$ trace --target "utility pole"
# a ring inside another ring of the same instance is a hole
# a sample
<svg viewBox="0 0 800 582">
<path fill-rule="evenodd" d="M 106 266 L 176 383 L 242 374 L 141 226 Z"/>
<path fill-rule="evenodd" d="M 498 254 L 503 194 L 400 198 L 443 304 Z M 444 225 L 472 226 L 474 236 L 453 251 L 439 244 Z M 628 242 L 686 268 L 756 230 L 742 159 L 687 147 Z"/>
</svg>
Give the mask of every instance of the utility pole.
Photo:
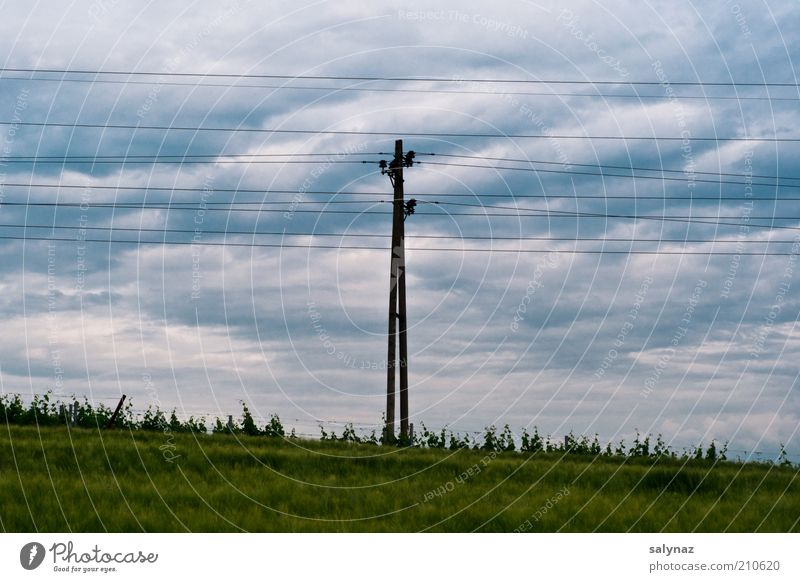
<svg viewBox="0 0 800 582">
<path fill-rule="evenodd" d="M 394 442 L 395 436 L 395 430 L 396 344 L 398 277 L 398 265 L 400 261 L 400 245 L 399 226 L 402 222 L 402 207 L 404 198 L 402 165 L 398 164 L 398 158 L 402 158 L 402 140 L 396 140 L 395 145 L 395 156 L 390 165 L 389 170 L 385 170 L 385 162 L 381 163 L 382 171 L 388 174 L 394 188 L 391 255 L 390 270 L 390 291 L 388 315 L 387 385 L 387 397 L 384 442 L 390 444 Z"/>
<path fill-rule="evenodd" d="M 398 263 L 398 305 L 399 351 L 400 367 L 399 371 L 400 381 L 400 440 L 403 445 L 407 444 L 409 432 L 408 427 L 409 418 L 408 401 L 408 363 L 406 293 L 405 260 L 404 230 L 405 210 L 405 202 L 403 201 L 402 210 L 403 214 L 399 226 L 400 247 L 399 252 L 400 259 Z M 401 196 L 404 195 L 401 183 Z"/>
<path fill-rule="evenodd" d="M 388 444 L 395 441 L 396 368 L 400 368 L 400 441 L 406 443 L 409 437 L 407 325 L 405 271 L 404 222 L 406 217 L 414 212 L 415 200 L 411 199 L 407 205 L 404 199 L 404 189 L 403 168 L 413 165 L 414 151 L 409 151 L 404 157 L 402 140 L 396 140 L 394 158 L 387 168 L 386 162 L 381 160 L 382 173 L 388 174 L 394 188 L 393 206 L 392 241 L 390 272 L 390 289 L 388 319 L 387 388 L 386 424 L 384 431 L 384 442 Z M 397 345 L 398 335 L 400 355 L 398 367 L 397 356 Z"/>
</svg>

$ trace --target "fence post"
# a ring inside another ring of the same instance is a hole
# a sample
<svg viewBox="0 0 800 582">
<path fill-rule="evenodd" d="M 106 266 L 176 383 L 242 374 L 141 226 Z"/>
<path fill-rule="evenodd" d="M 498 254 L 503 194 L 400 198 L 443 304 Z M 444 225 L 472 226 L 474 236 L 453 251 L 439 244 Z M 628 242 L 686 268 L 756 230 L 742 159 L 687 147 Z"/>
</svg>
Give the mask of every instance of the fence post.
<svg viewBox="0 0 800 582">
<path fill-rule="evenodd" d="M 114 412 L 111 417 L 106 424 L 105 429 L 112 428 L 116 420 L 126 398 L 126 394 L 123 394 Z"/>
</svg>

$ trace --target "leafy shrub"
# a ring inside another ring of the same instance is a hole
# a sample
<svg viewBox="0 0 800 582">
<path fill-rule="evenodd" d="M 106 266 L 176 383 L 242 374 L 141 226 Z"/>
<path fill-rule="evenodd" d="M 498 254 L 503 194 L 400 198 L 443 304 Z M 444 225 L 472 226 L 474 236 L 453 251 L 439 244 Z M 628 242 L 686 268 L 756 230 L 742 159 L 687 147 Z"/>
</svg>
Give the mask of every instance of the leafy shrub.
<svg viewBox="0 0 800 582">
<path fill-rule="evenodd" d="M 285 431 L 280 419 L 277 414 L 272 414 L 267 424 L 264 429 L 263 434 L 268 437 L 285 437 Z M 291 430 L 294 432 L 294 429 Z"/>
<path fill-rule="evenodd" d="M 342 435 L 338 440 L 348 442 L 355 443 L 360 443 L 361 439 L 356 432 L 352 423 L 347 423 L 343 430 Z"/>
<path fill-rule="evenodd" d="M 534 432 L 532 436 L 528 434 L 527 430 L 523 430 L 521 438 L 521 452 L 539 453 L 544 450 L 544 444 L 542 439 L 538 432 L 538 428 L 534 426 Z"/>
<path fill-rule="evenodd" d="M 647 457 L 651 456 L 650 445 L 650 435 L 641 440 L 641 435 L 637 429 L 635 438 L 627 456 L 636 457 Z"/>
<path fill-rule="evenodd" d="M 246 435 L 251 436 L 257 436 L 262 433 L 258 428 L 246 404 L 242 401 L 242 406 L 243 410 L 242 415 L 242 423 L 241 432 Z"/>
<path fill-rule="evenodd" d="M 447 441 L 446 438 L 447 429 L 443 428 L 439 434 L 428 430 L 424 423 L 421 423 L 420 440 L 420 445 L 430 448 L 446 448 Z"/>
</svg>

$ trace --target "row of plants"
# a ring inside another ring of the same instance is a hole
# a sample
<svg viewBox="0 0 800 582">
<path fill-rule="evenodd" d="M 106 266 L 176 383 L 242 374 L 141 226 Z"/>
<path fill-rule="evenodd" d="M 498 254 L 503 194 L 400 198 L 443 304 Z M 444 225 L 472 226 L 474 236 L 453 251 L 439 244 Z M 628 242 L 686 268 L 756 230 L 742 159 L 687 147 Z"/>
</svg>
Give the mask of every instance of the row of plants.
<svg viewBox="0 0 800 582">
<path fill-rule="evenodd" d="M 360 434 L 351 423 L 344 425 L 340 436 L 320 425 L 320 440 L 372 445 L 390 444 L 394 445 L 447 450 L 469 449 L 493 452 L 553 453 L 592 456 L 640 458 L 666 458 L 717 461 L 727 460 L 727 443 L 720 445 L 713 440 L 706 448 L 701 445 L 677 452 L 665 443 L 662 436 L 642 435 L 638 432 L 632 442 L 601 445 L 597 434 L 592 438 L 574 435 L 571 431 L 564 439 L 553 439 L 550 435 L 542 436 L 535 426 L 530 434 L 526 428 L 517 437 L 507 424 L 501 430 L 494 426 L 486 427 L 481 437 L 453 432 L 445 427 L 437 431 L 429 430 L 422 422 L 420 430 L 404 438 L 388 439 L 372 430 L 370 434 Z M 174 408 L 169 414 L 151 405 L 142 414 L 135 411 L 131 400 L 127 400 L 117 416 L 113 427 L 134 430 L 208 434 L 229 434 L 275 438 L 298 438 L 294 429 L 287 433 L 278 415 L 271 415 L 263 427 L 259 426 L 246 404 L 242 402 L 242 418 L 223 420 L 217 417 L 212 425 L 208 427 L 205 417 L 196 418 L 191 416 L 186 420 L 179 419 Z M 43 426 L 67 425 L 88 428 L 102 428 L 107 426 L 114 411 L 103 404 L 93 405 L 85 397 L 82 403 L 74 398 L 67 402 L 53 398 L 51 393 L 36 396 L 26 405 L 19 394 L 0 395 L 0 423 Z M 782 444 L 777 464 L 786 466 L 792 465 Z"/>
<path fill-rule="evenodd" d="M 19 425 L 54 426 L 67 425 L 85 428 L 105 428 L 113 417 L 114 409 L 101 403 L 93 405 L 86 397 L 82 402 L 75 398 L 67 401 L 55 400 L 49 392 L 43 395 L 35 395 L 27 405 L 19 394 L 0 395 L 0 423 Z M 156 407 L 150 406 L 142 413 L 135 413 L 132 400 L 128 399 L 120 410 L 114 422 L 114 427 L 137 430 L 183 432 L 208 432 L 205 419 L 191 416 L 186 420 L 180 420 L 174 409 L 168 414 Z"/>
<path fill-rule="evenodd" d="M 482 450 L 492 452 L 511 452 L 518 451 L 531 454 L 542 453 L 553 453 L 592 456 L 656 458 L 668 457 L 675 458 L 693 458 L 698 460 L 721 461 L 727 460 L 727 442 L 720 447 L 713 439 L 706 449 L 699 445 L 691 450 L 678 452 L 670 448 L 664 441 L 662 435 L 656 435 L 654 443 L 651 435 L 642 436 L 638 431 L 633 441 L 628 446 L 623 439 L 615 446 L 609 443 L 604 447 L 599 443 L 599 435 L 595 434 L 591 440 L 586 435 L 578 437 L 571 432 L 562 439 L 554 439 L 549 435 L 543 437 L 535 426 L 531 435 L 527 429 L 523 429 L 518 439 L 507 423 L 500 431 L 495 425 L 485 428 L 481 438 L 472 437 L 468 434 L 462 435 L 444 428 L 438 431 L 431 431 L 422 423 L 420 432 L 411 436 L 407 445 L 412 446 L 453 450 L 462 449 Z M 354 442 L 375 443 L 374 433 L 368 438 Z M 782 447 L 781 459 L 789 462 Z M 344 436 L 341 440 L 355 440 Z M 323 439 L 326 434 L 323 430 Z"/>
</svg>

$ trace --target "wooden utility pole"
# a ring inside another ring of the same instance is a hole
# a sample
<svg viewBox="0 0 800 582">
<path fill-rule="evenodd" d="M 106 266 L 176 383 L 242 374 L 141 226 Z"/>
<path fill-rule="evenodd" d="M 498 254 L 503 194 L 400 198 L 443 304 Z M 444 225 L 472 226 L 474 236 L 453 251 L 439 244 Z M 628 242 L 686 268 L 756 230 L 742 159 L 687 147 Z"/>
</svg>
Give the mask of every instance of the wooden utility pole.
<svg viewBox="0 0 800 582">
<path fill-rule="evenodd" d="M 400 236 L 398 271 L 398 309 L 399 353 L 400 367 L 399 371 L 400 381 L 400 439 L 403 444 L 408 443 L 409 428 L 408 383 L 408 362 L 406 294 L 405 259 L 404 231 L 405 205 L 403 201 L 403 215 L 399 226 Z M 401 182 L 401 197 L 404 195 Z"/>
<path fill-rule="evenodd" d="M 393 205 L 392 244 L 390 270 L 390 291 L 388 317 L 387 384 L 386 423 L 384 433 L 384 442 L 391 443 L 395 441 L 396 368 L 400 368 L 400 442 L 407 442 L 409 435 L 407 321 L 406 306 L 404 221 L 407 211 L 404 195 L 403 168 L 413 164 L 414 152 L 403 155 L 403 140 L 396 140 L 394 157 L 387 170 L 382 162 L 383 172 L 389 175 L 394 190 Z M 397 345 L 398 335 L 400 355 L 398 367 L 397 354 Z M 413 210 L 413 204 L 408 211 L 409 215 Z"/>
</svg>

